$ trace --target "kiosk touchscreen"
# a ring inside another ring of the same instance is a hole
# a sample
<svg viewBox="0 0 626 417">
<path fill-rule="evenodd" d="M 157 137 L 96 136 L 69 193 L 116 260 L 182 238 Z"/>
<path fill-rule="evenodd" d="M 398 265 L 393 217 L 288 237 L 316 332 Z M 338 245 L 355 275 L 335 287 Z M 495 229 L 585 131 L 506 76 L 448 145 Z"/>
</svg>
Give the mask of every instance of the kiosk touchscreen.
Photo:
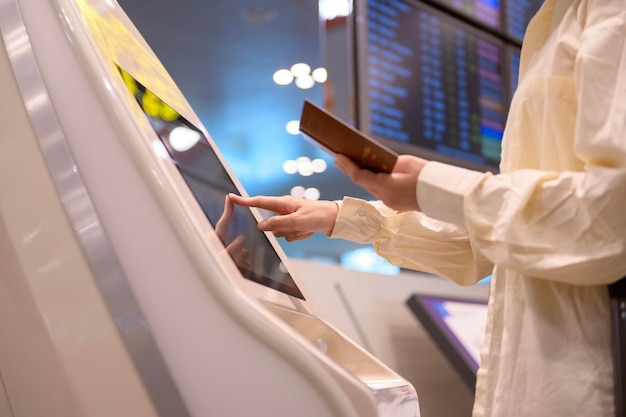
<svg viewBox="0 0 626 417">
<path fill-rule="evenodd" d="M 246 194 L 188 102 L 120 6 L 114 0 L 0 0 L 0 126 L 0 275 L 0 414 L 12 417 L 51 415 L 69 417 L 99 416 L 136 417 L 264 416 L 335 417 L 419 417 L 418 395 L 410 383 L 346 337 L 320 316 L 274 237 L 258 230 L 259 211 L 232 205 L 227 194 Z"/>
<path fill-rule="evenodd" d="M 260 284 L 297 298 L 304 300 L 304 297 L 265 234 L 258 229 L 257 220 L 249 209 L 232 204 L 226 197 L 231 193 L 239 194 L 239 190 L 222 164 L 215 151 L 202 132 L 124 70 L 118 67 L 120 74 L 129 90 L 134 95 L 159 139 L 186 183 L 225 247 L 230 248 L 229 254 L 244 277 Z M 150 106 L 159 105 L 160 112 L 156 113 L 150 111 Z M 150 99 L 144 100 L 147 95 Z"/>
</svg>

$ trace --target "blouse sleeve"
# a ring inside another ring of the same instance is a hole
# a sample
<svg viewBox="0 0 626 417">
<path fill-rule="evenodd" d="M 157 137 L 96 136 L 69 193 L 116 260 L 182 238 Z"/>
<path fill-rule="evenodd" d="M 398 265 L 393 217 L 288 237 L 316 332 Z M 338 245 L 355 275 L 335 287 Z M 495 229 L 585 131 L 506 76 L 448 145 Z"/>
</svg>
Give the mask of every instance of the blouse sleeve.
<svg viewBox="0 0 626 417">
<path fill-rule="evenodd" d="M 340 210 L 331 237 L 342 238 L 362 243 L 371 243 L 378 254 L 400 267 L 422 271 L 449 278 L 462 285 L 471 285 L 491 273 L 493 265 L 473 251 L 465 230 L 449 223 L 437 220 L 415 211 L 399 213 L 379 202 L 367 202 L 362 200 L 346 197 L 340 204 Z"/>
</svg>

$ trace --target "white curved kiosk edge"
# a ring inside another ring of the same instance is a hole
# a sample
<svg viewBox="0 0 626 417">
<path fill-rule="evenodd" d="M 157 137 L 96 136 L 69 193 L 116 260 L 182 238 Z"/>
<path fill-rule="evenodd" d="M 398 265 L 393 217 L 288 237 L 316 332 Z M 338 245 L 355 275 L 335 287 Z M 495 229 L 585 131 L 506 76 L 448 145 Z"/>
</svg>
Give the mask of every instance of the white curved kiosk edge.
<svg viewBox="0 0 626 417">
<path fill-rule="evenodd" d="M 319 417 L 420 416 L 416 392 L 408 382 L 342 335 L 319 316 L 274 238 L 257 231 L 258 212 L 240 208 L 224 210 L 226 193 L 245 193 L 180 91 L 118 4 L 111 0 L 0 0 L 0 91 L 0 313 L 0 412 L 3 416 L 124 417 L 284 416 Z"/>
</svg>

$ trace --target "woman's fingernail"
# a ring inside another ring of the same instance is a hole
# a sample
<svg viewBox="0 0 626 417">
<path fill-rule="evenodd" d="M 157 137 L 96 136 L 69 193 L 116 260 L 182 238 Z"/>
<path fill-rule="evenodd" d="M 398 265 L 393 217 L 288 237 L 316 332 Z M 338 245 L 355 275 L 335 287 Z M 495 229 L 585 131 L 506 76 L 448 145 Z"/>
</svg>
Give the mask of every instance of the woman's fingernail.
<svg viewBox="0 0 626 417">
<path fill-rule="evenodd" d="M 264 220 L 262 221 L 258 224 L 258 228 L 261 230 L 266 230 L 267 226 L 267 222 L 268 221 Z"/>
</svg>

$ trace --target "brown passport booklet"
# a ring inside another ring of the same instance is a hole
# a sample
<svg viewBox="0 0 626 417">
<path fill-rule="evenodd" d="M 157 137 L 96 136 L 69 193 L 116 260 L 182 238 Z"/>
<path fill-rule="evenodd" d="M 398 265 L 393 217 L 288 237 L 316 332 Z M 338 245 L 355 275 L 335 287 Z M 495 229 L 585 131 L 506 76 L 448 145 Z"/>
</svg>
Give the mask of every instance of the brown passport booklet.
<svg viewBox="0 0 626 417">
<path fill-rule="evenodd" d="M 309 100 L 305 100 L 303 105 L 299 129 L 305 138 L 331 155 L 342 154 L 350 158 L 361 167 L 372 171 L 390 173 L 395 164 L 398 154 L 380 143 L 364 134 Z"/>
</svg>

